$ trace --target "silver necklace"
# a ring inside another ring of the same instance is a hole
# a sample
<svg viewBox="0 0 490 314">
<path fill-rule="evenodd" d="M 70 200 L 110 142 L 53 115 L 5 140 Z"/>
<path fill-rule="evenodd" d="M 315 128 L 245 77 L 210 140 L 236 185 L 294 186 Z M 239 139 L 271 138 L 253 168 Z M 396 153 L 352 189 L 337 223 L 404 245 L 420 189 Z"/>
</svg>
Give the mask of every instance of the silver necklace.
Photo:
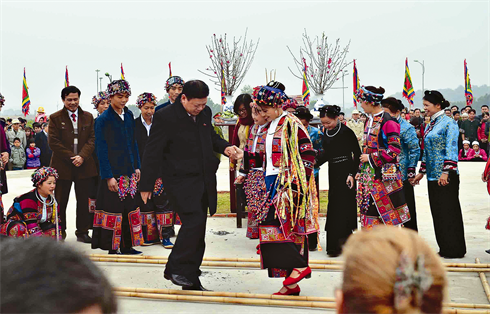
<svg viewBox="0 0 490 314">
<path fill-rule="evenodd" d="M 339 128 L 338 129 L 335 133 L 335 134 L 332 135 L 328 134 L 328 129 L 325 134 L 329 137 L 331 138 L 332 137 L 336 136 L 340 130 L 341 129 L 340 122 L 338 119 L 337 126 L 335 126 Z"/>
</svg>

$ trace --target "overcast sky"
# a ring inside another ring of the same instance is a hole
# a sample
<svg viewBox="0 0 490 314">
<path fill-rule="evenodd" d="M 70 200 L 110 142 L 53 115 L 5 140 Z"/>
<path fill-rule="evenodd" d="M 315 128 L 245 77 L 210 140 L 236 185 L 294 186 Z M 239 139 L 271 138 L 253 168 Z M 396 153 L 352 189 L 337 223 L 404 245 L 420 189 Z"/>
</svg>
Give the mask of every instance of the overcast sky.
<svg viewBox="0 0 490 314">
<path fill-rule="evenodd" d="M 96 69 L 111 73 L 115 78 L 119 78 L 121 61 L 133 93 L 130 103 L 134 103 L 137 95 L 145 91 L 152 92 L 160 99 L 165 95 L 164 85 L 168 75 L 168 62 L 172 62 L 173 74 L 182 76 L 185 80 L 201 79 L 210 84 L 209 79 L 199 72 L 210 65 L 205 45 L 210 43 L 213 33 L 241 36 L 247 27 L 249 38 L 260 42 L 253 64 L 240 89 L 246 84 L 254 86 L 265 83 L 265 69 L 277 69 L 277 79 L 286 85 L 286 94 L 301 94 L 301 80 L 296 79 L 287 69 L 295 65 L 286 46 L 297 52 L 302 42 L 301 37 L 305 27 L 311 37 L 325 32 L 332 43 L 339 37 L 343 46 L 352 40 L 347 60 L 356 59 L 361 84 L 383 86 L 390 95 L 403 89 L 404 61 L 408 57 L 414 88 L 421 89 L 422 68 L 412 60 L 425 60 L 425 89 L 454 88 L 464 83 L 463 60 L 467 59 L 472 85 L 490 85 L 490 1 L 330 1 L 258 2 L 164 1 L 0 1 L 0 91 L 6 98 L 6 108 L 21 108 L 22 74 L 25 66 L 32 107 L 44 106 L 49 114 L 62 106 L 60 92 L 63 87 L 65 66 L 68 65 L 70 82 L 82 90 L 81 104 L 84 109 L 91 108 L 90 99 L 96 92 Z M 345 78 L 345 104 L 352 106 L 352 68 L 348 67 L 350 75 Z M 330 103 L 342 104 L 342 90 L 329 90 L 325 96 Z M 219 92 L 213 89 L 211 96 L 215 102 L 219 102 Z M 343 87 L 340 79 L 334 87 Z M 104 88 L 108 81 L 104 78 Z"/>
</svg>

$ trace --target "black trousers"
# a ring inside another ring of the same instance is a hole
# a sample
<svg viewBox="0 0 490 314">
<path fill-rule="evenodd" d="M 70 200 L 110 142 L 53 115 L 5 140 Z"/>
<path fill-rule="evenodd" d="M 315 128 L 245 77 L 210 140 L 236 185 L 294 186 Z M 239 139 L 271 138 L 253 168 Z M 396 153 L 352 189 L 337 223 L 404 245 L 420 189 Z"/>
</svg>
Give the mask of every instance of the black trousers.
<svg viewBox="0 0 490 314">
<path fill-rule="evenodd" d="M 466 253 L 463 219 L 459 199 L 459 186 L 460 182 L 459 177 L 455 172 L 450 172 L 449 179 L 449 184 L 445 186 L 439 186 L 437 181 L 428 181 L 428 192 L 431 211 L 435 230 L 436 240 L 440 249 L 440 256 L 455 258 L 462 258 Z"/>
<path fill-rule="evenodd" d="M 91 224 L 89 210 L 89 198 L 94 182 L 94 178 L 87 178 L 85 179 L 64 180 L 60 179 L 56 182 L 55 196 L 58 201 L 61 221 L 61 227 L 64 232 L 66 229 L 66 211 L 72 184 L 74 182 L 75 193 L 77 202 L 76 209 L 76 230 L 75 234 L 78 236 L 88 233 L 89 228 L 91 228 Z"/>
<path fill-rule="evenodd" d="M 403 225 L 408 228 L 418 232 L 417 224 L 416 209 L 414 192 L 414 188 L 407 179 L 403 182 L 403 186 L 405 197 L 406 202 L 409 209 L 409 213 L 411 218 L 408 222 Z"/>
<path fill-rule="evenodd" d="M 316 233 L 308 234 L 308 236 L 309 250 L 312 251 L 316 250 L 318 246 L 318 232 L 314 232 Z M 317 191 L 318 199 L 318 203 L 320 203 L 319 181 L 319 175 L 317 175 L 316 177 L 315 175 L 315 180 Z M 319 211 L 320 213 L 320 209 L 319 207 Z"/>
<path fill-rule="evenodd" d="M 206 188 L 204 190 L 200 204 L 196 204 L 191 208 L 184 209 L 177 205 L 172 209 L 179 214 L 182 224 L 166 266 L 165 273 L 183 275 L 195 285 L 200 285 L 199 277 L 201 274 L 200 268 L 205 250 L 205 237 L 207 217 L 208 200 Z M 177 204 L 173 201 L 170 195 L 171 204 Z"/>
</svg>

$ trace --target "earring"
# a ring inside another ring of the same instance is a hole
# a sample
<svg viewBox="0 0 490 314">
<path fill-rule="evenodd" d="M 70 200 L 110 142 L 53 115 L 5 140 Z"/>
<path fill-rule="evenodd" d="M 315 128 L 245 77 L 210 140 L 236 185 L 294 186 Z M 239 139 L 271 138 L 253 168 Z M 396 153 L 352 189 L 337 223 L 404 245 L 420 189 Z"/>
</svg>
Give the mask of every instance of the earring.
<svg viewBox="0 0 490 314">
<path fill-rule="evenodd" d="M 277 116 L 278 114 L 278 112 L 276 108 L 275 113 Z"/>
</svg>

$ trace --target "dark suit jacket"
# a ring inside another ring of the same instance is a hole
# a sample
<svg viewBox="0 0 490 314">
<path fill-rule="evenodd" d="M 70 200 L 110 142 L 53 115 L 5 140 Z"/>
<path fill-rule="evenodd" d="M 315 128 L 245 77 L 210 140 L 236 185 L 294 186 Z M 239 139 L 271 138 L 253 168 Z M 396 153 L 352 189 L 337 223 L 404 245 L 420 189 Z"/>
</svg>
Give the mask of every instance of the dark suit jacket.
<svg viewBox="0 0 490 314">
<path fill-rule="evenodd" d="M 35 137 L 36 148 L 37 147 L 41 150 L 41 154 L 40 158 L 41 166 L 46 166 L 46 167 L 50 165 L 50 163 L 52 155 L 52 151 L 48 144 L 48 138 L 43 130 L 42 132 L 37 133 Z"/>
<path fill-rule="evenodd" d="M 135 138 L 138 146 L 138 150 L 140 158 L 140 162 L 141 161 L 143 160 L 143 156 L 148 138 L 148 134 L 146 129 L 141 120 L 141 115 L 136 118 L 135 119 Z"/>
<path fill-rule="evenodd" d="M 156 112 L 171 104 L 169 99 L 168 101 L 160 105 L 159 105 L 155 108 L 155 112 Z"/>
<path fill-rule="evenodd" d="M 216 212 L 217 203 L 216 177 L 219 161 L 214 152 L 224 153 L 225 148 L 231 145 L 228 142 L 220 138 L 216 133 L 211 122 L 212 115 L 210 107 L 206 107 L 197 117 L 196 123 L 187 113 L 180 101 L 176 102 L 156 112 L 154 116 L 149 138 L 145 148 L 142 165 L 142 176 L 140 184 L 140 191 L 152 191 L 159 172 L 153 170 L 161 167 L 162 177 L 165 189 L 174 205 L 184 211 L 199 208 L 201 203 L 201 199 L 205 192 L 207 193 L 209 211 L 212 216 Z"/>
<path fill-rule="evenodd" d="M 134 135 L 135 121 L 132 113 L 126 106 L 124 109 L 124 122 L 110 105 L 109 108 L 105 111 L 97 118 L 97 122 L 95 126 L 97 154 L 101 179 L 118 178 L 123 175 L 131 176 L 136 169 L 140 169 L 140 162 L 137 145 Z"/>
<path fill-rule="evenodd" d="M 92 155 L 95 145 L 94 119 L 91 113 L 83 111 L 79 106 L 78 111 L 78 155 L 84 158 L 84 163 L 79 167 L 75 167 L 72 162 L 71 157 L 75 156 L 73 151 L 74 131 L 72 121 L 68 114 L 66 107 L 52 114 L 49 119 L 48 142 L 53 154 L 52 155 L 50 166 L 58 170 L 59 178 L 64 180 L 83 179 L 93 177 L 97 175 L 96 167 Z"/>
</svg>

